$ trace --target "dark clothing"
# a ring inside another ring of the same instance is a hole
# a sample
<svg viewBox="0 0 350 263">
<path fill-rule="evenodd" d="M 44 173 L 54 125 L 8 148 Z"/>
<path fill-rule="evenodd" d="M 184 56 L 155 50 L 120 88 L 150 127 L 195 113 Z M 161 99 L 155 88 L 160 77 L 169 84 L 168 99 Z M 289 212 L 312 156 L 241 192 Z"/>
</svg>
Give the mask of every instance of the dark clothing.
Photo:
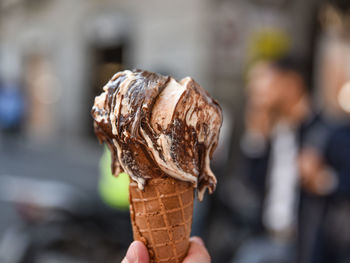
<svg viewBox="0 0 350 263">
<path fill-rule="evenodd" d="M 338 182 L 337 188 L 327 196 L 319 198 L 323 200 L 323 211 L 313 255 L 313 262 L 336 262 L 350 262 L 350 125 L 342 125 L 332 129 L 325 151 L 325 161 L 333 170 Z"/>
<path fill-rule="evenodd" d="M 350 125 L 329 125 L 319 116 L 316 117 L 300 126 L 298 130 L 298 139 L 300 146 L 310 145 L 318 150 L 324 158 L 325 163 L 332 169 L 337 179 L 338 184 L 335 190 L 327 196 L 318 196 L 300 189 L 299 198 L 298 231 L 298 262 L 304 263 L 325 263 L 350 262 Z M 249 180 L 259 196 L 261 201 L 259 214 L 262 215 L 263 204 L 266 190 L 266 183 L 270 153 L 270 147 L 267 147 L 263 155 L 253 158 L 248 158 L 249 176 Z M 258 233 L 265 232 L 260 218 L 259 223 L 256 228 Z"/>
<path fill-rule="evenodd" d="M 252 157 L 247 156 L 246 161 L 248 180 L 249 183 L 258 196 L 259 202 L 260 202 L 259 207 L 260 212 L 259 213 L 260 217 L 256 226 L 255 227 L 255 231 L 259 233 L 264 232 L 264 228 L 262 222 L 262 213 L 265 196 L 266 192 L 268 172 L 269 167 L 271 146 L 268 142 L 266 149 L 261 155 Z M 296 130 L 297 136 L 297 141 L 299 145 L 299 148 L 306 144 L 318 149 L 323 152 L 323 148 L 325 147 L 325 143 L 329 128 L 325 122 L 319 114 L 308 117 Z"/>
<path fill-rule="evenodd" d="M 15 84 L 0 84 L 0 131 L 6 131 L 11 132 L 18 131 L 20 128 L 23 120 L 25 108 L 23 94 L 22 94 L 19 86 Z"/>
<path fill-rule="evenodd" d="M 350 124 L 335 128 L 332 132 L 330 138 L 328 142 L 327 147 L 325 154 L 325 158 L 328 165 L 332 167 L 335 170 L 338 181 L 338 186 L 336 190 L 332 195 L 340 198 L 344 198 L 348 199 L 350 196 Z"/>
<path fill-rule="evenodd" d="M 299 192 L 295 194 L 299 197 L 298 212 L 298 240 L 297 244 L 298 256 L 298 262 L 310 262 L 314 256 L 316 247 L 320 247 L 324 245 L 317 241 L 321 235 L 321 229 L 323 229 L 323 219 L 325 214 L 326 198 L 317 196 L 299 189 Z M 301 124 L 296 131 L 298 144 L 300 149 L 306 146 L 311 147 L 315 149 L 322 154 L 329 152 L 330 157 L 326 157 L 335 160 L 332 162 L 337 162 L 338 158 L 337 154 L 341 155 L 343 159 L 350 155 L 350 151 L 347 155 L 345 150 L 341 153 L 336 153 L 335 149 L 337 148 L 336 144 L 330 140 L 331 127 L 319 114 L 311 117 Z M 270 152 L 271 147 L 268 144 L 264 153 L 253 158 L 247 158 L 248 180 L 259 197 L 260 203 L 260 209 L 259 213 L 260 217 L 254 231 L 260 234 L 266 232 L 262 223 L 263 206 L 266 193 L 266 187 L 268 175 Z M 337 144 L 341 142 L 340 136 Z M 347 178 L 340 180 L 345 182 Z M 344 143 L 343 147 L 346 148 Z M 350 158 L 349 163 L 350 166 Z"/>
</svg>

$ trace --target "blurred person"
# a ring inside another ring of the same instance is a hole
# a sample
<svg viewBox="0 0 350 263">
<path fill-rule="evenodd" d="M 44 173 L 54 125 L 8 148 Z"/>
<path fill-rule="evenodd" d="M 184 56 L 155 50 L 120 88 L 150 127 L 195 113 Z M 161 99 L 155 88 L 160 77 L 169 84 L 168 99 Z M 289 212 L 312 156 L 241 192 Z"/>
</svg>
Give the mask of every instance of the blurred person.
<svg viewBox="0 0 350 263">
<path fill-rule="evenodd" d="M 0 82 L 0 131 L 5 132 L 11 133 L 18 132 L 22 126 L 22 122 L 24 113 L 24 98 L 19 85 L 13 82 L 12 83 L 8 82 Z"/>
<path fill-rule="evenodd" d="M 187 255 L 183 262 L 184 263 L 211 263 L 210 255 L 205 247 L 203 240 L 198 237 L 190 237 L 190 247 Z M 125 257 L 122 261 L 122 263 L 149 263 L 149 257 L 148 252 L 146 246 L 142 242 L 138 241 L 134 241 L 130 246 Z"/>
<path fill-rule="evenodd" d="M 325 141 L 325 146 L 321 151 L 317 150 L 313 147 L 306 147 L 300 152 L 299 161 L 301 184 L 305 192 L 312 196 L 322 204 L 322 208 L 314 236 L 313 245 L 310 249 L 309 253 L 310 262 L 350 262 L 350 164 L 349 160 L 350 152 L 350 116 L 342 122 L 332 126 L 329 133 Z M 347 105 L 350 105 L 350 83 L 341 88 L 339 94 L 344 93 L 348 93 L 341 95 L 347 97 Z"/>
<path fill-rule="evenodd" d="M 95 214 L 98 215 L 103 225 L 108 232 L 116 237 L 121 244 L 127 246 L 132 238 L 132 230 L 130 222 L 129 203 L 129 176 L 125 173 L 120 173 L 117 177 L 113 175 L 111 167 L 112 155 L 108 147 L 104 144 L 104 151 L 99 163 L 99 167 L 100 173 L 98 185 L 98 195 L 95 200 L 96 206 Z"/>
<path fill-rule="evenodd" d="M 100 170 L 100 175 L 98 187 L 99 194 L 103 202 L 110 207 L 117 210 L 121 211 L 125 211 L 129 214 L 129 176 L 125 173 L 120 173 L 117 177 L 112 174 L 111 164 L 112 160 L 112 156 L 110 151 L 106 145 L 104 147 L 104 152 L 100 160 L 99 166 Z"/>
<path fill-rule="evenodd" d="M 301 193 L 300 217 L 302 221 L 308 221 L 301 226 L 299 238 L 300 250 L 298 262 L 350 262 L 350 226 L 349 222 L 350 214 L 349 189 L 350 181 L 348 175 L 350 171 L 348 160 L 350 155 L 349 132 L 349 109 L 350 103 L 349 64 L 349 32 L 350 2 L 341 0 L 325 1 L 320 18 L 322 29 L 317 57 L 317 78 L 319 82 L 323 118 L 329 130 L 318 144 L 306 144 L 302 147 L 299 158 Z"/>
<path fill-rule="evenodd" d="M 350 150 L 350 82 L 349 67 L 350 63 L 349 50 L 349 32 L 350 5 L 349 1 L 332 0 L 324 10 L 323 25 L 324 29 L 319 58 L 319 75 L 322 91 L 323 113 L 330 127 L 329 135 L 325 139 L 322 148 L 306 147 L 302 150 L 299 159 L 301 182 L 304 194 L 314 199 L 319 205 L 319 215 L 314 225 L 315 232 L 312 238 L 312 243 L 305 252 L 309 259 L 302 262 L 350 262 L 350 225 L 349 221 L 350 215 L 350 166 L 349 162 Z M 303 209 L 302 216 L 306 213 L 308 209 Z"/>
<path fill-rule="evenodd" d="M 256 237 L 244 244 L 238 252 L 235 262 L 290 262 L 293 258 L 295 236 L 298 216 L 298 204 L 299 196 L 297 158 L 300 146 L 307 135 L 319 121 L 317 116 L 313 114 L 309 101 L 309 97 L 302 66 L 298 59 L 291 56 L 274 61 L 258 62 L 251 70 L 248 76 L 248 98 L 246 112 L 246 130 L 242 140 L 242 149 L 247 159 L 248 180 L 257 194 L 260 201 L 259 217 L 255 230 Z"/>
<path fill-rule="evenodd" d="M 329 131 L 320 148 L 313 145 L 306 145 L 301 151 L 299 158 L 300 178 L 304 200 L 309 201 L 309 205 L 304 201 L 304 206 L 300 211 L 302 217 L 310 222 L 309 226 L 313 228 L 313 232 L 309 234 L 309 246 L 301 246 L 300 262 L 350 262 L 350 165 L 349 161 L 350 151 L 350 81 L 349 68 L 350 62 L 349 51 L 350 1 L 332 0 L 325 6 L 321 22 L 323 27 L 319 55 L 319 73 L 318 78 L 320 83 L 324 118 L 328 123 Z M 318 210 L 316 216 L 314 211 L 310 211 L 310 203 L 313 203 L 313 207 L 318 206 Z M 301 235 L 300 244 L 305 240 Z M 299 232 L 303 233 L 303 229 Z"/>
</svg>

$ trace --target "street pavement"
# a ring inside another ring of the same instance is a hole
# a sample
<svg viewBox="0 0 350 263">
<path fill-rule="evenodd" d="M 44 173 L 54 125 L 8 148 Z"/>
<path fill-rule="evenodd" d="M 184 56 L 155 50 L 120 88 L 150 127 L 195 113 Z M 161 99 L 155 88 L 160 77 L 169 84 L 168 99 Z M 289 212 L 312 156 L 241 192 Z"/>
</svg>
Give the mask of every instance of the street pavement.
<svg viewBox="0 0 350 263">
<path fill-rule="evenodd" d="M 22 137 L 0 136 L 0 176 L 18 176 L 46 180 L 54 180 L 70 184 L 88 192 L 96 192 L 98 176 L 98 163 L 102 152 L 102 148 L 93 138 L 84 140 L 73 140 L 65 141 L 61 140 L 42 142 L 34 142 Z M 16 214 L 14 207 L 10 204 L 0 201 L 0 239 L 7 227 L 19 220 Z"/>
</svg>

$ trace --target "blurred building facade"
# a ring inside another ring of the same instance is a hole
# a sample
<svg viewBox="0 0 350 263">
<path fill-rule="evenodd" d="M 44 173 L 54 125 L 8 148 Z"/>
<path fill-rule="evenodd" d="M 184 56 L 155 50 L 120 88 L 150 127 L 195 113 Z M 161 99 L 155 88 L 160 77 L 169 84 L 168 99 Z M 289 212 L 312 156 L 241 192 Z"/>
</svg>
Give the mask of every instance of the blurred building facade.
<svg viewBox="0 0 350 263">
<path fill-rule="evenodd" d="M 179 1 L 166 3 L 162 1 L 89 1 L 51 0 L 53 1 L 1 1 L 0 25 L 1 75 L 3 81 L 18 81 L 22 82 L 31 105 L 28 118 L 27 130 L 37 135 L 84 134 L 89 120 L 89 109 L 93 102 L 93 95 L 96 95 L 95 87 L 99 77 L 96 73 L 109 63 L 114 63 L 117 68 L 140 68 L 172 74 L 179 78 L 192 75 L 201 83 L 207 83 L 206 66 L 208 62 L 208 49 L 204 43 L 208 43 L 207 34 L 201 28 L 205 26 L 208 8 L 204 8 L 208 1 Z"/>
<path fill-rule="evenodd" d="M 0 6 L 0 75 L 2 82 L 19 81 L 23 87 L 28 103 L 25 128 L 27 134 L 40 138 L 65 137 L 70 138 L 91 133 L 91 120 L 88 114 L 94 97 L 99 91 L 104 82 L 111 77 L 112 72 L 125 68 L 140 68 L 172 75 L 179 79 L 188 75 L 193 77 L 205 88 L 209 90 L 223 103 L 228 104 L 233 112 L 239 110 L 242 105 L 244 74 L 250 63 L 260 56 L 276 56 L 287 50 L 297 51 L 301 56 L 309 56 L 312 51 L 309 44 L 312 33 L 313 14 L 317 1 L 253 0 L 249 1 L 209 0 L 150 1 L 130 0 L 113 1 L 109 0 L 2 0 Z"/>
</svg>

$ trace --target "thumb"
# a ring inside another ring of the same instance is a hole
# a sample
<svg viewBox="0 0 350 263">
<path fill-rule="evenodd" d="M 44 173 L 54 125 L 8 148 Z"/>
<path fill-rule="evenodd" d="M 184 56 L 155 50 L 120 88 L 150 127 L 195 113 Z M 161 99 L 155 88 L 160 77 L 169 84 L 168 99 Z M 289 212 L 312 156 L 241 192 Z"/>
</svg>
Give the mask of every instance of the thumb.
<svg viewBox="0 0 350 263">
<path fill-rule="evenodd" d="M 131 243 L 125 257 L 122 261 L 121 263 L 149 263 L 149 257 L 148 252 L 146 247 L 142 242 L 138 241 L 135 241 Z"/>
<path fill-rule="evenodd" d="M 183 262 L 184 263 L 210 263 L 211 261 L 210 256 L 207 250 L 204 245 L 203 241 L 198 237 L 192 237 L 190 240 L 190 247 L 187 255 Z"/>
</svg>

